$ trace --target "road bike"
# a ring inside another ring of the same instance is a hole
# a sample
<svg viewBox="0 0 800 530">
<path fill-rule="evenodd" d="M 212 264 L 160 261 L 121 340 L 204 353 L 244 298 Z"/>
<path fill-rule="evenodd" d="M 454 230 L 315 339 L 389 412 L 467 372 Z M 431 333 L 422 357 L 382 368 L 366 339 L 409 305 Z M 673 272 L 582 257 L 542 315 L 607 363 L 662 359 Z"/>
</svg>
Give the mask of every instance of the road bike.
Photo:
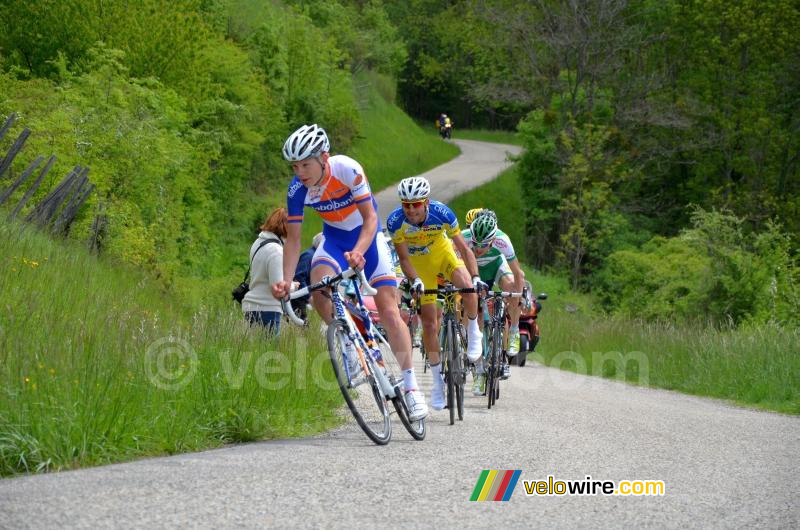
<svg viewBox="0 0 800 530">
<path fill-rule="evenodd" d="M 399 308 L 403 319 L 407 326 L 412 343 L 412 348 L 419 347 L 420 352 L 423 362 L 423 373 L 427 372 L 430 365 L 424 343 L 421 339 L 421 320 L 420 311 L 421 307 L 417 298 L 411 292 L 409 283 L 407 278 L 403 278 L 398 289 L 401 295 Z"/>
<path fill-rule="evenodd" d="M 289 300 L 304 296 L 314 291 L 324 289 L 329 290 L 333 306 L 333 320 L 328 324 L 327 337 L 328 349 L 337 383 L 350 410 L 359 426 L 372 441 L 382 446 L 391 440 L 392 426 L 388 401 L 392 402 L 395 410 L 402 423 L 415 440 L 424 440 L 426 433 L 426 420 L 411 420 L 404 396 L 404 384 L 399 364 L 386 339 L 378 333 L 369 311 L 364 304 L 362 293 L 372 296 L 378 292 L 367 284 L 363 271 L 348 269 L 333 277 L 326 276 L 318 282 L 293 292 L 281 302 L 283 311 L 294 324 L 305 326 L 306 322 L 295 315 Z M 346 279 L 353 279 L 353 296 L 349 299 L 340 293 L 339 284 Z"/>
<path fill-rule="evenodd" d="M 499 387 L 503 372 L 503 366 L 508 363 L 505 338 L 506 320 L 506 299 L 512 297 L 521 297 L 522 293 L 499 291 L 489 291 L 483 298 L 488 308 L 489 319 L 484 325 L 484 362 L 486 373 L 486 393 L 488 400 L 488 409 L 492 407 L 499 398 Z"/>
<path fill-rule="evenodd" d="M 458 288 L 450 284 L 435 289 L 425 290 L 423 294 L 435 294 L 442 297 L 443 303 L 443 312 L 439 336 L 442 376 L 446 385 L 446 401 L 449 412 L 451 425 L 455 423 L 455 417 L 457 412 L 458 419 L 463 421 L 464 411 L 464 389 L 468 368 L 468 362 L 465 345 L 466 339 L 457 308 L 457 294 L 475 293 L 475 288 Z"/>
</svg>

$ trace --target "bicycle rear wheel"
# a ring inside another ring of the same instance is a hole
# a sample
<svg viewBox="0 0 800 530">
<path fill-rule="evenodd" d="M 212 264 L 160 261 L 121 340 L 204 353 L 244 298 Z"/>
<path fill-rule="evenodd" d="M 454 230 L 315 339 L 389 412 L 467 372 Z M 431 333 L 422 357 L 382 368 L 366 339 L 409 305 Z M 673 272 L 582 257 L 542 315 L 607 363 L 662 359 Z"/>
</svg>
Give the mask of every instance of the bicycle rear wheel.
<svg viewBox="0 0 800 530">
<path fill-rule="evenodd" d="M 445 324 L 444 332 L 441 351 L 441 356 L 443 364 L 443 373 L 447 386 L 447 407 L 449 412 L 450 424 L 453 425 L 455 421 L 456 410 L 455 401 L 455 385 L 453 367 L 453 328 L 452 321 L 448 319 Z"/>
<path fill-rule="evenodd" d="M 421 333 L 419 350 L 423 361 L 423 373 L 426 373 L 429 366 L 429 361 L 427 353 L 425 347 L 424 339 L 424 335 Z M 414 338 L 412 334 L 412 352 L 413 350 L 413 342 Z M 415 332 L 416 334 L 416 329 Z"/>
<path fill-rule="evenodd" d="M 460 421 L 463 421 L 464 411 L 464 389 L 466 381 L 466 361 L 464 351 L 462 348 L 461 337 L 456 324 L 451 329 L 452 334 L 453 358 L 452 372 L 454 376 L 455 398 L 457 414 Z"/>
<path fill-rule="evenodd" d="M 347 360 L 346 345 L 349 341 L 348 336 L 348 328 L 345 322 L 337 320 L 329 325 L 327 334 L 328 350 L 339 387 L 348 406 L 358 424 L 369 438 L 375 443 L 381 445 L 388 443 L 391 437 L 391 424 L 388 407 L 374 375 L 372 362 L 365 362 L 363 366 L 359 366 L 359 371 L 348 380 L 345 364 Z"/>
<path fill-rule="evenodd" d="M 496 325 L 493 325 L 491 331 L 491 351 L 487 371 L 487 388 L 488 408 L 491 409 L 495 402 L 498 389 L 500 374 L 499 358 L 500 352 L 500 338 L 499 330 Z"/>
</svg>

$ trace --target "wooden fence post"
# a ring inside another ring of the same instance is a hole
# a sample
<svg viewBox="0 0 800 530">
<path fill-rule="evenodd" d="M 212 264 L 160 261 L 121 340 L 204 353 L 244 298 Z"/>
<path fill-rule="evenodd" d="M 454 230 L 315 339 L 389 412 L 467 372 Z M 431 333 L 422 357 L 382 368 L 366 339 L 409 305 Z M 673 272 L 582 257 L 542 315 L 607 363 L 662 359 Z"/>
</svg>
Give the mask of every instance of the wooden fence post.
<svg viewBox="0 0 800 530">
<path fill-rule="evenodd" d="M 14 210 L 9 216 L 9 219 L 14 219 L 19 213 L 41 183 L 44 177 L 50 170 L 56 159 L 57 158 L 52 154 L 47 163 L 40 173 L 33 185 L 29 188 Z"/>
</svg>

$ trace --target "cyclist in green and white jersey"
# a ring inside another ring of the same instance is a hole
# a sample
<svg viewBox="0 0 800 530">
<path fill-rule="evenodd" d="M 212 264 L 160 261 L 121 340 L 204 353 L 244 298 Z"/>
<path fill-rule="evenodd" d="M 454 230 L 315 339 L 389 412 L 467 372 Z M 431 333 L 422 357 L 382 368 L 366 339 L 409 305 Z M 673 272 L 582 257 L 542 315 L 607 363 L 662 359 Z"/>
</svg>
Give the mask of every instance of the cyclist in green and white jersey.
<svg viewBox="0 0 800 530">
<path fill-rule="evenodd" d="M 514 251 L 513 245 L 507 235 L 497 227 L 496 215 L 492 210 L 483 209 L 476 213 L 472 211 L 473 217 L 468 229 L 461 231 L 468 246 L 475 255 L 481 280 L 492 288 L 496 283 L 502 291 L 521 292 L 524 286 L 525 277 Z M 520 299 L 511 299 L 507 305 L 510 321 L 508 357 L 515 357 L 519 351 L 520 337 L 519 333 Z M 485 379 L 482 363 L 477 362 L 477 377 L 472 392 L 480 395 Z M 504 379 L 510 375 L 510 368 L 507 364 L 504 368 Z"/>
</svg>

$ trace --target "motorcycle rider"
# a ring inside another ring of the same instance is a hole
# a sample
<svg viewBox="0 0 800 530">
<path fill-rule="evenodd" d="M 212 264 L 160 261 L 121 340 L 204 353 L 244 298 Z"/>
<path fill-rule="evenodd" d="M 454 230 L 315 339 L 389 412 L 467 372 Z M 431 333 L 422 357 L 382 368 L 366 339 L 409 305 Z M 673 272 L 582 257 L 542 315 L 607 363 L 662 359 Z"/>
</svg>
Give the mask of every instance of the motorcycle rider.
<svg viewBox="0 0 800 530">
<path fill-rule="evenodd" d="M 449 138 L 452 127 L 452 122 L 449 116 L 446 115 L 446 113 L 441 113 L 439 117 L 436 121 L 436 124 L 442 137 L 445 138 Z"/>
</svg>

